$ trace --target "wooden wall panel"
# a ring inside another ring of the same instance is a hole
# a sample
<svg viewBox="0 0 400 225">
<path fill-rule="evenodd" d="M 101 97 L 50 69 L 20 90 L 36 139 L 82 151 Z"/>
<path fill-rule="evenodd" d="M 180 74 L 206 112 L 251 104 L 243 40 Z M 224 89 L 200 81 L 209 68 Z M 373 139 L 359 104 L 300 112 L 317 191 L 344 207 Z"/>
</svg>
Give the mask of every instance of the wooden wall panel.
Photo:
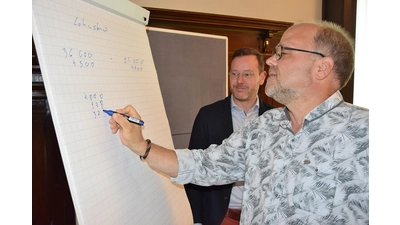
<svg viewBox="0 0 400 225">
<path fill-rule="evenodd" d="M 356 19 L 356 12 L 357 0 L 337 0 L 333 1 L 329 0 L 323 0 L 322 11 L 322 19 L 325 20 L 334 22 L 344 27 L 350 34 L 355 39 Z M 354 76 L 352 76 L 348 83 L 341 91 L 343 97 L 346 102 L 353 103 L 354 83 Z"/>
<path fill-rule="evenodd" d="M 68 225 L 75 224 L 75 212 L 59 148 L 50 112 L 47 103 L 47 97 L 45 91 L 43 82 L 34 44 L 32 39 L 32 225 L 39 225 L 62 224 Z"/>
</svg>

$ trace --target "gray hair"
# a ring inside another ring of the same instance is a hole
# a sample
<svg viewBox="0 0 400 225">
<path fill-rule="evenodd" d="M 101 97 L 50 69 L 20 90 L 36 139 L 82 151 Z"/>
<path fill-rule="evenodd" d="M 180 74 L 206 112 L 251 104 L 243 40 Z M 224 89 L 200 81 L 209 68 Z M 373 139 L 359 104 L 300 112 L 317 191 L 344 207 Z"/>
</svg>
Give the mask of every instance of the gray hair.
<svg viewBox="0 0 400 225">
<path fill-rule="evenodd" d="M 348 32 L 343 28 L 337 24 L 332 22 L 326 21 L 316 21 L 312 22 L 301 22 L 296 24 L 307 23 L 314 24 L 320 27 L 314 37 L 315 48 L 320 51 L 327 56 L 332 58 L 334 62 L 333 70 L 337 79 L 340 81 L 340 90 L 347 84 L 351 77 L 353 73 L 354 69 L 354 40 Z"/>
</svg>

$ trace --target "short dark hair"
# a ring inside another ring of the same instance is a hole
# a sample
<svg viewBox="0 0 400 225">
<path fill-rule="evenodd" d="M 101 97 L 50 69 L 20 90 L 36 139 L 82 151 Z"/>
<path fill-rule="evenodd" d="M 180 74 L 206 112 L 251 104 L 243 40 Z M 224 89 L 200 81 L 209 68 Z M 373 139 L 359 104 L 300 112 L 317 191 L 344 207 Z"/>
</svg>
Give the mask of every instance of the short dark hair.
<svg viewBox="0 0 400 225">
<path fill-rule="evenodd" d="M 238 49 L 233 53 L 232 60 L 237 57 L 242 56 L 252 55 L 256 56 L 258 63 L 259 71 L 260 73 L 264 71 L 265 62 L 264 57 L 260 52 L 253 48 L 245 47 L 243 47 Z"/>
</svg>

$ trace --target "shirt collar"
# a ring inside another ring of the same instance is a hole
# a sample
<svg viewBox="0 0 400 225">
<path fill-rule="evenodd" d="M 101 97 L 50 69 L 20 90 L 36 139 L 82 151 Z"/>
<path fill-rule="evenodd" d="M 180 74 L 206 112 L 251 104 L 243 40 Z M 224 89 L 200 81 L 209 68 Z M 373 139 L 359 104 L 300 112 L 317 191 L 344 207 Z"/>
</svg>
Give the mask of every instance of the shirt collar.
<svg viewBox="0 0 400 225">
<path fill-rule="evenodd" d="M 330 111 L 344 101 L 340 91 L 337 91 L 333 94 L 327 99 L 312 110 L 306 115 L 303 122 L 303 126 L 316 119 L 317 119 L 325 114 Z M 284 111 L 287 118 L 287 124 L 289 124 L 290 118 L 288 109 L 285 106 Z"/>
<path fill-rule="evenodd" d="M 309 122 L 310 122 L 322 116 L 333 109 L 337 106 L 344 101 L 342 96 L 340 92 L 338 91 L 333 94 L 327 99 L 315 108 L 309 113 L 306 115 L 305 120 L 306 120 Z"/>
<path fill-rule="evenodd" d="M 231 109 L 235 110 L 239 110 L 244 111 L 239 107 L 237 106 L 233 99 L 234 98 L 232 94 L 231 95 Z M 256 103 L 249 111 L 256 109 L 260 108 L 259 107 L 259 98 L 257 94 L 256 99 Z"/>
</svg>

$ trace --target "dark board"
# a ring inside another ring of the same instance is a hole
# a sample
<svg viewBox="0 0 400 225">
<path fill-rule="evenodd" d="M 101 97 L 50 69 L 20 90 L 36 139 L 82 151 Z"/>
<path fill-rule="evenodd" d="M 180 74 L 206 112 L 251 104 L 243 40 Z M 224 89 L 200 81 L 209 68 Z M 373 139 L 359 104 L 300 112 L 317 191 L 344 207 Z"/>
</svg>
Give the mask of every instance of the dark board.
<svg viewBox="0 0 400 225">
<path fill-rule="evenodd" d="M 189 143 L 190 135 L 193 123 L 200 107 L 222 99 L 227 96 L 227 46 L 228 42 L 227 37 L 223 36 L 211 35 L 148 27 L 147 32 L 154 61 L 159 81 L 165 108 L 167 115 L 175 148 L 187 148 Z"/>
</svg>

